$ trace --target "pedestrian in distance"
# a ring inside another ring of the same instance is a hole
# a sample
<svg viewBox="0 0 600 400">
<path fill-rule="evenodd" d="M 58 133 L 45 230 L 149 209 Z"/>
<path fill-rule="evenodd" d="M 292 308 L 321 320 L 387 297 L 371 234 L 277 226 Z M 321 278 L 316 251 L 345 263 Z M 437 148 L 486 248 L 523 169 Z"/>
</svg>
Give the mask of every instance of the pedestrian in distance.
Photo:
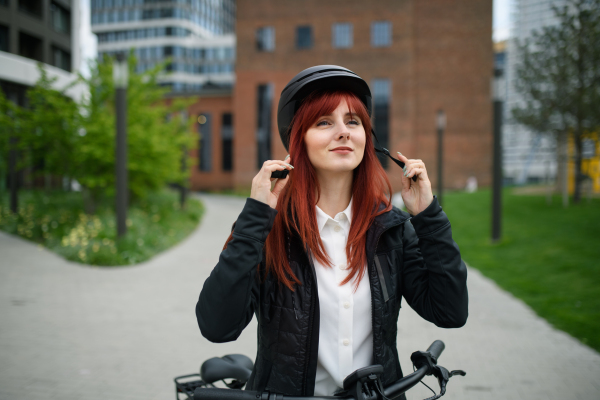
<svg viewBox="0 0 600 400">
<path fill-rule="evenodd" d="M 296 75 L 282 91 L 277 116 L 280 136 L 289 155 L 285 160 L 266 160 L 252 182 L 251 194 L 233 227 L 214 269 L 204 284 L 195 310 L 201 333 L 212 342 L 235 341 L 255 314 L 258 322 L 258 353 L 246 389 L 277 392 L 292 396 L 331 395 L 342 387 L 343 379 L 358 368 L 376 364 L 384 365 L 382 383 L 386 386 L 402 377 L 396 345 L 398 318 L 403 298 L 421 317 L 444 329 L 464 326 L 468 316 L 467 270 L 453 239 L 449 220 L 432 193 L 426 167 L 422 160 L 409 158 L 399 152 L 393 158 L 388 150 L 374 147 L 371 123 L 372 99 L 368 84 L 354 72 L 339 66 L 323 65 L 307 69 Z M 403 169 L 401 193 L 407 213 L 391 205 L 391 183 L 376 155 L 376 151 L 384 153 Z M 284 178 L 272 178 L 281 171 L 289 171 Z"/>
</svg>

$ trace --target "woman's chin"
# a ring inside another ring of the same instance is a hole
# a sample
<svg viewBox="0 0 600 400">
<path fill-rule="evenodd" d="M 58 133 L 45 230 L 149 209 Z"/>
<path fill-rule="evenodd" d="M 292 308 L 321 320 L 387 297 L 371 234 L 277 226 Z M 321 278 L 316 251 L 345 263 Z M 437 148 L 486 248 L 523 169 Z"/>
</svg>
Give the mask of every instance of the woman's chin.
<svg viewBox="0 0 600 400">
<path fill-rule="evenodd" d="M 326 168 L 324 168 L 325 171 L 333 173 L 337 173 L 352 172 L 357 167 L 359 163 L 352 162 L 348 162 L 346 163 L 335 163 L 335 165 L 331 165 Z"/>
</svg>

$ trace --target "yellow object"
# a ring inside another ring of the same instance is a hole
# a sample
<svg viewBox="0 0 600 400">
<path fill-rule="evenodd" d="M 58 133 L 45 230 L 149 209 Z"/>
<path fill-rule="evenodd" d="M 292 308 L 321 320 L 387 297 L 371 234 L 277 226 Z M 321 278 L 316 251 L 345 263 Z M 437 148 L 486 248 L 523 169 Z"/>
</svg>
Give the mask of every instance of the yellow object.
<svg viewBox="0 0 600 400">
<path fill-rule="evenodd" d="M 583 134 L 583 140 L 587 142 L 589 146 L 593 145 L 594 153 L 591 158 L 582 158 L 581 173 L 589 176 L 592 180 L 592 193 L 600 193 L 600 135 L 596 132 Z M 568 138 L 568 163 L 567 167 L 568 175 L 568 189 L 570 194 L 574 194 L 575 186 L 574 180 L 575 164 L 575 147 L 572 133 Z M 583 191 L 582 194 L 586 194 Z"/>
</svg>

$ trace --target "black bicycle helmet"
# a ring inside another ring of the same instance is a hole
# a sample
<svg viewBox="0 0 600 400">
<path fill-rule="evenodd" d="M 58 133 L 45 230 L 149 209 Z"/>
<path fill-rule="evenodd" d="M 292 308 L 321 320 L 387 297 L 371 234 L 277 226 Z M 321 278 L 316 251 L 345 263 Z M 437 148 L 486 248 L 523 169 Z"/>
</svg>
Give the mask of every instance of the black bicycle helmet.
<svg viewBox="0 0 600 400">
<path fill-rule="evenodd" d="M 372 96 L 368 85 L 362 78 L 352 71 L 344 67 L 333 65 L 320 65 L 305 69 L 296 75 L 285 87 L 281 93 L 280 99 L 278 104 L 277 121 L 280 137 L 285 148 L 289 151 L 289 136 L 291 132 L 291 124 L 294 116 L 305 98 L 311 93 L 316 90 L 341 89 L 349 91 L 355 94 L 365 105 L 368 115 L 371 116 L 372 112 Z M 393 160 L 399 167 L 404 167 L 404 163 L 391 156 L 388 150 L 384 148 L 380 149 L 375 146 L 375 151 L 385 154 Z M 372 133 L 379 144 L 373 129 Z"/>
</svg>

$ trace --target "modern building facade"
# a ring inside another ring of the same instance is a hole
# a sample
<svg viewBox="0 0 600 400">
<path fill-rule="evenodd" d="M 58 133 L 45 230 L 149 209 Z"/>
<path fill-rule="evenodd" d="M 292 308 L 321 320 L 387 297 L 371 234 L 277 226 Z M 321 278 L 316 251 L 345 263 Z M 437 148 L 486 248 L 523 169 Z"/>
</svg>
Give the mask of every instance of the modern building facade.
<svg viewBox="0 0 600 400">
<path fill-rule="evenodd" d="M 98 36 L 98 53 L 100 57 L 134 49 L 138 61 L 137 68 L 138 72 L 143 72 L 168 58 L 172 59 L 166 67 L 166 73 L 161 78 L 161 83 L 168 86 L 176 93 L 192 93 L 201 91 L 205 88 L 224 87 L 232 87 L 235 79 L 234 69 L 235 55 L 235 25 L 236 5 L 234 0 L 182 0 L 161 2 L 146 0 L 91 0 L 92 31 Z"/>
<path fill-rule="evenodd" d="M 566 0 L 514 0 L 514 24 L 512 28 L 507 50 L 507 68 L 506 72 L 507 86 L 506 102 L 504 109 L 503 144 L 503 170 L 505 182 L 519 184 L 542 182 L 555 177 L 557 172 L 556 139 L 544 132 L 534 132 L 527 128 L 514 122 L 511 117 L 512 109 L 523 103 L 523 97 L 515 90 L 516 70 L 519 60 L 517 43 L 522 43 L 531 36 L 534 30 L 541 31 L 542 27 L 554 25 L 558 22 L 554 16 L 552 5 L 560 7 L 566 4 Z"/>
<path fill-rule="evenodd" d="M 79 28 L 79 0 L 0 0 L 0 87 L 7 97 L 21 105 L 25 104 L 25 93 L 28 87 L 33 86 L 39 77 L 37 63 L 42 62 L 50 76 L 58 78 L 56 87 L 63 87 L 76 78 L 74 74 L 79 64 L 79 46 L 77 32 Z M 82 86 L 76 86 L 66 93 L 74 97 L 82 94 Z"/>
<path fill-rule="evenodd" d="M 482 186 L 491 183 L 492 125 L 490 86 L 493 72 L 492 27 L 492 1 L 471 0 L 447 1 L 385 0 L 376 2 L 304 0 L 300 3 L 275 0 L 237 0 L 237 32 L 236 81 L 233 94 L 233 165 L 230 172 L 224 171 L 222 159 L 212 161 L 212 172 L 202 172 L 206 180 L 214 171 L 231 176 L 231 187 L 248 188 L 265 159 L 284 159 L 286 153 L 277 133 L 276 113 L 280 92 L 291 78 L 301 70 L 315 65 L 332 64 L 344 66 L 356 72 L 368 82 L 373 92 L 375 129 L 382 146 L 425 162 L 434 187 L 437 181 L 437 152 L 436 113 L 443 109 L 448 119 L 444 139 L 444 181 L 447 188 L 464 188 L 468 178 L 474 175 Z M 401 188 L 401 172 L 394 164 L 382 159 L 395 192 Z M 222 132 L 212 129 L 212 154 L 220 154 L 225 146 Z M 195 189 L 208 188 L 198 179 Z"/>
</svg>

